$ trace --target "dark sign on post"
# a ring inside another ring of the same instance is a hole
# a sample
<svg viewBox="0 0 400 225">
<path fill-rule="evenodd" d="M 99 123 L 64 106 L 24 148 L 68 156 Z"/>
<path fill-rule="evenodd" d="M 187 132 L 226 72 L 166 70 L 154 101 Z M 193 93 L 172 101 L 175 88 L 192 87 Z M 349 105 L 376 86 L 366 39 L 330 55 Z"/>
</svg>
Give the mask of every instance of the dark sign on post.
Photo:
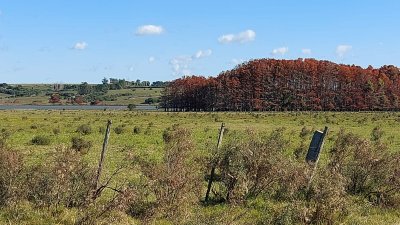
<svg viewBox="0 0 400 225">
<path fill-rule="evenodd" d="M 317 162 L 319 158 L 319 154 L 320 154 L 327 131 L 328 128 L 326 127 L 324 131 L 324 132 L 319 131 L 315 131 L 311 142 L 309 148 L 306 158 L 307 163 L 312 164 L 316 163 Z"/>
</svg>

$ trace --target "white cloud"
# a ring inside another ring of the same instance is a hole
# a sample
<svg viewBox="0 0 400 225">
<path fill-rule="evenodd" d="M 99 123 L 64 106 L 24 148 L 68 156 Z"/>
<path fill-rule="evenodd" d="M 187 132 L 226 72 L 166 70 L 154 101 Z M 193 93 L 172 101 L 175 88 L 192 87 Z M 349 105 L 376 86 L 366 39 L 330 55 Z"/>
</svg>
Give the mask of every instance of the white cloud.
<svg viewBox="0 0 400 225">
<path fill-rule="evenodd" d="M 213 54 L 211 49 L 206 49 L 208 50 L 201 50 L 197 51 L 194 55 L 190 56 L 186 55 L 182 55 L 174 58 L 168 63 L 172 66 L 173 75 L 175 76 L 188 75 L 192 74 L 191 65 L 192 62 L 199 59 L 207 57 Z"/>
<path fill-rule="evenodd" d="M 206 50 L 199 50 L 194 56 L 194 58 L 198 59 L 201 58 L 207 57 L 211 55 L 212 54 L 212 50 L 210 49 Z"/>
<path fill-rule="evenodd" d="M 162 26 L 152 25 L 144 25 L 137 28 L 136 35 L 142 36 L 145 35 L 159 35 L 163 33 L 164 32 L 164 28 Z"/>
<path fill-rule="evenodd" d="M 338 45 L 336 49 L 336 54 L 340 57 L 342 58 L 346 54 L 352 49 L 352 46 L 350 45 Z"/>
<path fill-rule="evenodd" d="M 77 42 L 73 47 L 74 50 L 85 50 L 88 46 L 89 45 L 85 42 L 83 41 L 81 42 Z"/>
<path fill-rule="evenodd" d="M 149 56 L 148 62 L 151 63 L 155 62 L 156 58 L 152 56 L 150 58 Z"/>
<path fill-rule="evenodd" d="M 310 49 L 303 49 L 301 50 L 303 54 L 307 55 L 311 55 L 312 54 L 312 50 Z"/>
<path fill-rule="evenodd" d="M 289 50 L 288 47 L 279 47 L 281 48 L 272 49 L 274 50 L 270 53 L 273 55 L 282 55 L 282 56 L 286 54 L 286 52 L 287 54 Z"/>
<path fill-rule="evenodd" d="M 193 57 L 187 56 L 180 56 L 173 58 L 170 62 L 171 67 L 172 65 L 173 75 L 177 76 L 182 75 L 186 75 L 191 74 L 191 70 L 189 69 L 189 65 L 190 63 L 193 59 Z"/>
<path fill-rule="evenodd" d="M 223 44 L 238 42 L 239 43 L 243 43 L 253 41 L 255 40 L 256 35 L 255 31 L 251 30 L 247 30 L 236 34 L 230 34 L 222 35 L 222 36 L 218 38 L 218 41 Z"/>
</svg>

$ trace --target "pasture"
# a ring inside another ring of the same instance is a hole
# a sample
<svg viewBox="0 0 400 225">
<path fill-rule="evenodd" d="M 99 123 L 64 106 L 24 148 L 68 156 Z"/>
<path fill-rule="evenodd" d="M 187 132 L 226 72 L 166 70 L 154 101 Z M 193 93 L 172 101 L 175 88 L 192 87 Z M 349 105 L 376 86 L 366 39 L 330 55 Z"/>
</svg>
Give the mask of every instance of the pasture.
<svg viewBox="0 0 400 225">
<path fill-rule="evenodd" d="M 106 100 L 102 101 L 102 104 L 107 105 L 115 105 L 144 104 L 146 100 L 150 98 L 157 99 L 161 96 L 161 92 L 162 92 L 164 88 L 156 87 L 132 87 L 124 89 L 116 90 L 110 90 L 103 96 Z M 50 105 L 49 100 L 51 94 L 56 92 L 52 89 L 52 85 L 38 84 L 26 84 L 24 85 L 18 85 L 22 88 L 20 89 L 33 90 L 39 94 L 30 96 L 18 96 L 16 97 L 8 94 L 0 93 L 0 104 L 5 105 Z M 59 92 L 60 94 L 67 93 L 74 95 L 79 93 L 75 90 L 63 90 Z M 62 98 L 61 103 L 65 104 L 66 100 Z M 157 104 L 155 102 L 151 104 Z"/>
<path fill-rule="evenodd" d="M 61 149 L 73 147 L 73 138 L 85 141 L 91 146 L 79 150 L 79 157 L 92 168 L 96 168 L 103 142 L 107 120 L 113 121 L 102 177 L 104 183 L 107 177 L 111 177 L 110 186 L 123 186 L 126 182 L 140 183 L 144 165 L 151 164 L 161 164 L 165 158 L 166 132 L 178 125 L 189 132 L 189 136 L 181 136 L 183 142 L 193 143 L 193 151 L 189 157 L 189 165 L 199 164 L 201 177 L 208 173 L 210 160 L 214 157 L 219 127 L 224 121 L 226 129 L 222 145 L 249 140 L 248 132 L 253 132 L 262 138 L 279 129 L 285 140 L 283 155 L 289 160 L 296 161 L 296 165 L 305 166 L 304 150 L 296 160 L 293 153 L 301 146 L 307 148 L 313 131 L 329 126 L 329 131 L 321 157 L 319 168 L 325 168 L 328 163 L 329 152 L 333 147 L 342 129 L 366 140 L 373 142 L 377 141 L 387 146 L 389 152 L 393 154 L 400 152 L 400 112 L 276 112 L 256 113 L 223 112 L 213 113 L 201 112 L 197 113 L 185 112 L 170 113 L 164 112 L 118 111 L 0 111 L 0 131 L 8 134 L 5 142 L 8 148 L 22 155 L 24 166 L 30 168 L 39 165 L 51 164 L 53 159 Z M 197 203 L 186 209 L 192 211 L 179 219 L 187 224 L 209 224 L 263 224 L 259 222 L 281 224 L 302 223 L 292 218 L 298 218 L 285 211 L 299 201 L 284 200 L 280 201 L 274 198 L 261 197 L 251 198 L 243 202 L 232 204 L 226 203 L 206 205 L 202 204 L 207 183 L 203 181 L 200 186 L 199 196 L 195 196 Z M 78 207 L 63 206 L 55 209 L 51 204 L 45 209 L 26 200 L 14 204 L 4 205 L 0 212 L 0 224 L 76 224 L 82 210 Z M 333 221 L 340 217 L 340 222 L 356 224 L 380 224 L 384 220 L 393 225 L 400 222 L 399 206 L 387 207 L 379 207 L 369 202 L 364 198 L 354 195 L 345 198 L 349 206 L 344 216 L 334 217 Z M 127 210 L 120 210 L 116 207 L 101 216 L 92 223 L 101 224 L 140 224 L 145 223 L 164 224 L 177 223 L 166 215 L 142 218 L 137 211 L 128 216 Z M 104 203 L 113 196 L 112 191 L 105 191 L 99 201 Z M 36 138 L 43 139 L 44 143 L 32 141 Z M 114 171 L 124 168 L 114 176 Z M 134 161 L 140 162 L 139 168 Z M 190 136 L 190 140 L 183 139 Z"/>
</svg>

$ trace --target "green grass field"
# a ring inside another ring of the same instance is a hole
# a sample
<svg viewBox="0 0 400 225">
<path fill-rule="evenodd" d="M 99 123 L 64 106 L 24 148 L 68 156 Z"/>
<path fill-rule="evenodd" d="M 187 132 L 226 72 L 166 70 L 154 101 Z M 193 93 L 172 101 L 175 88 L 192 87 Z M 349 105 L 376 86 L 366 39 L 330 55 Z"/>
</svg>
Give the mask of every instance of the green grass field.
<svg viewBox="0 0 400 225">
<path fill-rule="evenodd" d="M 50 154 L 57 154 L 57 145 L 71 146 L 71 138 L 77 136 L 93 142 L 93 146 L 84 156 L 86 161 L 93 166 L 97 165 L 104 135 L 104 130 L 108 120 L 113 120 L 112 128 L 120 127 L 122 131 L 119 135 L 112 129 L 105 165 L 105 178 L 117 168 L 127 155 L 131 154 L 139 156 L 149 161 L 160 161 L 164 155 L 163 131 L 177 123 L 191 131 L 196 148 L 196 152 L 200 155 L 209 155 L 216 143 L 220 124 L 224 122 L 228 131 L 225 141 L 236 136 L 230 134 L 237 133 L 241 134 L 250 129 L 260 133 L 269 133 L 278 128 L 284 128 L 284 135 L 290 140 L 286 152 L 290 158 L 301 141 L 299 135 L 303 127 L 313 130 L 322 130 L 326 125 L 330 129 L 321 158 L 321 165 L 326 163 L 327 151 L 331 148 L 340 129 L 344 129 L 367 139 L 371 139 L 371 131 L 376 127 L 380 127 L 383 132 L 382 141 L 387 144 L 392 152 L 400 152 L 400 133 L 398 129 L 400 122 L 400 113 L 395 112 L 357 113 L 344 112 L 340 113 L 327 112 L 249 113 L 236 113 L 232 112 L 220 113 L 183 113 L 108 111 L 0 111 L 0 130 L 7 130 L 12 134 L 6 144 L 24 155 L 24 162 L 28 165 L 37 165 L 46 162 Z M 361 208 L 355 206 L 343 222 L 351 224 L 400 224 L 400 213 L 390 210 L 379 209 L 360 200 Z M 36 211 L 27 205 L 27 212 L 33 214 L 31 219 L 21 219 L 9 217 L 10 212 L 0 210 L 0 224 L 10 224 L 6 221 L 17 222 L 21 224 L 30 224 L 36 218 L 45 217 L 52 217 L 44 212 Z M 246 213 L 246 208 L 223 206 L 206 207 L 201 209 L 204 215 L 212 214 L 213 211 L 223 213 L 230 211 L 234 214 Z M 109 94 L 133 92 L 138 99 L 159 94 L 159 89 L 153 89 L 151 95 L 148 90 L 138 89 L 134 92 L 130 90 L 110 91 Z M 51 140 L 49 145 L 42 146 L 32 145 L 31 139 L 39 135 L 47 137 Z M 124 179 L 133 179 L 138 176 L 129 172 L 121 173 L 113 182 L 117 183 Z M 85 124 L 89 125 L 93 131 L 87 135 L 82 135 L 76 132 L 77 128 Z M 75 212 L 66 210 L 64 217 L 72 217 L 76 216 Z M 268 202 L 272 208 L 283 207 L 278 203 Z M 127 219 L 125 224 L 134 223 L 139 221 Z M 256 209 L 248 212 L 260 217 Z M 141 130 L 136 135 L 133 131 L 135 127 Z M 248 224 L 247 222 L 238 220 L 237 224 Z M 119 102 L 128 103 L 129 99 L 123 99 Z M 64 222 L 72 224 L 73 219 Z M 54 223 L 64 224 L 55 219 Z M 306 140 L 312 139 L 310 134 Z M 53 131 L 58 128 L 58 132 Z"/>
<path fill-rule="evenodd" d="M 162 93 L 163 88 L 155 88 L 141 87 L 137 87 L 139 88 L 128 89 L 116 90 L 112 90 L 108 91 L 107 96 L 117 96 L 117 100 L 115 101 L 105 101 L 104 104 L 111 105 L 120 105 L 139 104 L 143 104 L 146 99 L 149 98 L 157 98 L 161 96 L 161 91 Z M 125 95 L 123 96 L 119 96 L 117 95 Z"/>
<path fill-rule="evenodd" d="M 113 97 L 114 101 L 104 101 L 103 104 L 108 105 L 120 105 L 139 104 L 143 104 L 147 98 L 159 98 L 163 89 L 158 87 L 133 87 L 133 88 L 117 90 L 109 90 L 105 96 Z M 32 89 L 40 91 L 40 94 L 36 96 L 24 97 L 14 97 L 10 95 L 0 93 L 0 105 L 3 104 L 11 105 L 9 104 L 30 105 L 32 104 L 37 105 L 49 105 L 49 96 L 46 96 L 46 92 L 51 93 L 53 92 L 52 85 L 46 84 L 25 84 L 21 87 L 28 89 Z M 72 91 L 76 93 L 76 91 Z"/>
<path fill-rule="evenodd" d="M 373 128 L 380 126 L 384 132 L 383 140 L 388 143 L 393 151 L 400 151 L 400 133 L 398 129 L 400 122 L 400 113 L 381 112 L 377 113 L 293 113 L 235 113 L 231 112 L 223 113 L 174 113 L 154 112 L 98 111 L 94 112 L 88 111 L 0 111 L 2 121 L 0 128 L 10 129 L 13 134 L 10 140 L 10 144 L 23 150 L 32 148 L 29 142 L 34 135 L 43 134 L 51 137 L 53 146 L 67 143 L 70 137 L 76 135 L 75 130 L 79 125 L 88 124 L 93 128 L 93 133 L 87 137 L 94 141 L 99 148 L 104 134 L 97 132 L 101 127 L 105 128 L 106 122 L 109 118 L 114 122 L 113 127 L 124 126 L 125 133 L 118 135 L 113 133 L 111 147 L 119 148 L 129 145 L 136 145 L 141 148 L 146 148 L 156 141 L 162 142 L 162 131 L 176 123 L 193 130 L 193 135 L 196 139 L 196 144 L 200 146 L 208 139 L 215 139 L 221 122 L 225 122 L 228 129 L 243 132 L 247 129 L 253 129 L 260 132 L 269 132 L 277 128 L 284 127 L 287 135 L 291 137 L 294 147 L 300 142 L 299 134 L 302 128 L 316 129 L 323 130 L 324 126 L 328 126 L 330 130 L 328 137 L 333 137 L 341 128 L 369 139 Z M 133 135 L 132 131 L 135 126 L 141 127 L 143 131 L 150 130 L 149 134 Z M 53 136 L 53 128 L 60 128 L 61 132 L 58 136 Z M 328 139 L 326 143 L 328 148 L 331 143 Z M 30 129 L 33 124 L 38 129 Z"/>
</svg>

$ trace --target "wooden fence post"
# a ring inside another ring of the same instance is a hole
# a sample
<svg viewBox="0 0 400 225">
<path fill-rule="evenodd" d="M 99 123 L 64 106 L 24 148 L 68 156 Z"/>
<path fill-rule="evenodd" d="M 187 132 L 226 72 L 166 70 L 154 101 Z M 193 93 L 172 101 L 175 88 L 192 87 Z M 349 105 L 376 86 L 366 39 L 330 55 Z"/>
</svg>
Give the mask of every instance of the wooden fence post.
<svg viewBox="0 0 400 225">
<path fill-rule="evenodd" d="M 208 184 L 207 190 L 205 198 L 205 202 L 208 202 L 209 198 L 209 195 L 212 187 L 212 183 L 215 175 L 215 170 L 219 160 L 217 158 L 213 163 L 209 179 Z M 224 123 L 222 123 L 221 126 L 218 139 L 217 146 L 217 153 L 221 145 L 224 131 L 225 127 Z"/>
<path fill-rule="evenodd" d="M 310 146 L 310 147 L 308 152 L 306 158 L 308 164 L 313 166 L 311 175 L 308 184 L 307 189 L 308 191 L 310 187 L 313 179 L 315 175 L 318 163 L 320 157 L 320 153 L 322 150 L 324 143 L 325 137 L 326 137 L 329 130 L 329 128 L 327 127 L 325 127 L 323 132 L 321 136 L 320 131 L 316 131 L 313 137 L 312 143 L 311 141 Z M 316 138 L 318 138 L 317 134 L 320 134 L 319 140 L 313 140 Z M 314 141 L 319 141 L 315 144 L 317 144 L 317 146 L 313 146 L 314 143 L 315 145 Z"/>
<path fill-rule="evenodd" d="M 97 172 L 95 179 L 93 183 L 93 197 L 95 198 L 96 193 L 99 186 L 99 183 L 102 171 L 107 147 L 109 139 L 111 129 L 112 121 L 110 120 L 108 120 L 108 122 L 104 140 L 100 158 L 99 161 Z"/>
</svg>

